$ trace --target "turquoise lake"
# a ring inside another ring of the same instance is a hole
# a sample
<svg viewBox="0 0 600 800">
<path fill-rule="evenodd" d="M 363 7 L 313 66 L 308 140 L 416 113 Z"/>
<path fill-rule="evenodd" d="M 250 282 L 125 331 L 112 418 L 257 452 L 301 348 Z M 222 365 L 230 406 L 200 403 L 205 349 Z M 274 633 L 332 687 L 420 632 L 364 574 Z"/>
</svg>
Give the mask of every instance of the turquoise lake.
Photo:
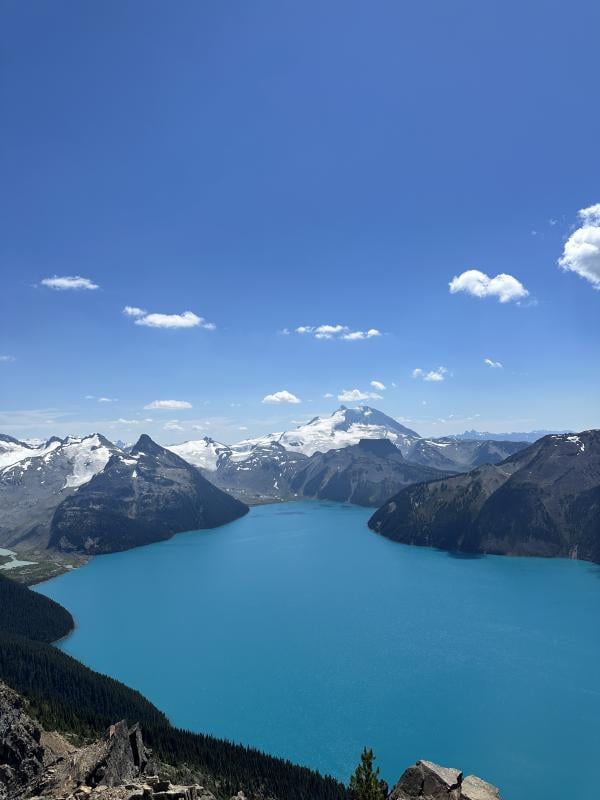
<svg viewBox="0 0 600 800">
<path fill-rule="evenodd" d="M 590 798 L 600 762 L 600 567 L 566 560 L 455 557 L 438 551 L 396 544 L 373 534 L 366 526 L 371 510 L 328 503 L 294 503 L 253 508 L 247 517 L 215 531 L 186 533 L 162 543 L 94 559 L 89 565 L 46 583 L 38 589 L 71 609 L 78 628 L 60 647 L 88 665 L 140 690 L 180 726 L 246 743 L 347 779 L 365 744 L 374 748 L 383 776 L 392 783 L 415 759 L 424 758 L 472 772 L 501 786 L 504 800 L 550 800 L 568 797 Z"/>
</svg>

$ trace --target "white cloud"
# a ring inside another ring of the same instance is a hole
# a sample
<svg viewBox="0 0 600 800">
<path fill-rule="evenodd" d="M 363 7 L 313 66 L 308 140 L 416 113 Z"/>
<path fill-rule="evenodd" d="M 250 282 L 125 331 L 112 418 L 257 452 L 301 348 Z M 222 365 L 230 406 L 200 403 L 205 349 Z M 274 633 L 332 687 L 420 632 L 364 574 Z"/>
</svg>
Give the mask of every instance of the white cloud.
<svg viewBox="0 0 600 800">
<path fill-rule="evenodd" d="M 267 395 L 263 398 L 262 403 L 267 404 L 298 404 L 302 401 L 295 395 L 286 390 L 283 390 Z"/>
<path fill-rule="evenodd" d="M 371 380 L 370 384 L 373 388 L 377 390 L 382 391 L 386 389 L 386 387 L 381 381 L 375 380 Z"/>
<path fill-rule="evenodd" d="M 365 392 L 358 389 L 354 389 L 350 390 L 343 390 L 338 396 L 338 400 L 342 402 L 358 402 L 375 399 L 382 399 L 382 396 L 374 392 Z"/>
<path fill-rule="evenodd" d="M 326 399 L 330 399 L 334 397 L 334 394 L 330 392 L 328 392 L 323 395 L 323 397 Z"/>
<path fill-rule="evenodd" d="M 595 289 L 600 289 L 600 202 L 587 208 L 581 209 L 578 214 L 582 224 L 569 237 L 564 245 L 563 254 L 557 263 L 566 271 L 573 271 L 591 283 Z"/>
<path fill-rule="evenodd" d="M 518 279 L 508 274 L 502 273 L 497 275 L 493 278 L 478 270 L 473 269 L 463 272 L 460 276 L 455 276 L 449 284 L 450 293 L 465 292 L 473 296 L 481 298 L 490 297 L 497 297 L 500 303 L 506 303 L 512 300 L 518 300 L 528 296 L 529 292 Z"/>
<path fill-rule="evenodd" d="M 324 324 L 317 326 L 300 326 L 295 329 L 295 332 L 302 335 L 311 335 L 316 339 L 326 340 L 337 339 L 348 341 L 354 341 L 368 339 L 381 336 L 381 332 L 378 329 L 372 328 L 365 331 L 361 330 L 351 330 L 348 326 L 339 324 Z"/>
<path fill-rule="evenodd" d="M 90 279 L 79 276 L 55 276 L 48 278 L 41 279 L 41 284 L 49 288 L 56 290 L 95 290 L 100 288 L 98 284 L 93 283 Z"/>
<path fill-rule="evenodd" d="M 381 336 L 381 332 L 377 329 L 372 328 L 367 331 L 360 331 L 360 330 L 348 332 L 340 337 L 344 340 L 351 341 L 368 339 Z"/>
<path fill-rule="evenodd" d="M 172 420 L 165 423 L 163 427 L 164 430 L 175 431 L 182 431 L 185 429 L 180 425 L 178 420 Z"/>
<path fill-rule="evenodd" d="M 145 310 L 138 307 L 130 306 L 125 306 L 123 310 L 123 314 L 134 319 L 134 324 L 148 327 L 159 328 L 187 328 L 200 327 L 206 330 L 216 330 L 216 324 L 208 322 L 203 318 L 190 311 L 186 311 L 180 314 L 149 313 Z"/>
<path fill-rule="evenodd" d="M 0 363 L 10 363 L 15 361 L 15 357 L 8 355 L 0 355 Z"/>
<path fill-rule="evenodd" d="M 152 418 L 140 419 L 131 419 L 119 418 L 113 421 L 113 424 L 130 425 L 135 425 L 148 424 L 153 422 Z"/>
<path fill-rule="evenodd" d="M 145 310 L 137 307 L 129 306 L 125 306 L 123 310 L 123 314 L 127 316 L 134 317 L 141 317 L 147 314 Z"/>
<path fill-rule="evenodd" d="M 414 369 L 411 376 L 415 379 L 419 378 L 427 382 L 440 382 L 445 380 L 445 377 L 448 372 L 447 368 L 441 366 L 436 369 L 428 371 L 418 368 Z"/>
<path fill-rule="evenodd" d="M 192 404 L 187 401 L 177 400 L 156 400 L 144 406 L 144 409 L 148 410 L 152 409 L 163 410 L 171 410 L 175 409 L 179 410 L 184 409 L 192 409 Z"/>
<path fill-rule="evenodd" d="M 503 364 L 499 361 L 495 361 L 489 358 L 485 358 L 483 363 L 492 368 L 503 368 Z"/>
<path fill-rule="evenodd" d="M 84 400 L 95 400 L 99 403 L 107 403 L 118 402 L 118 398 L 113 398 L 105 396 L 99 396 L 99 397 L 92 395 L 85 395 Z"/>
</svg>

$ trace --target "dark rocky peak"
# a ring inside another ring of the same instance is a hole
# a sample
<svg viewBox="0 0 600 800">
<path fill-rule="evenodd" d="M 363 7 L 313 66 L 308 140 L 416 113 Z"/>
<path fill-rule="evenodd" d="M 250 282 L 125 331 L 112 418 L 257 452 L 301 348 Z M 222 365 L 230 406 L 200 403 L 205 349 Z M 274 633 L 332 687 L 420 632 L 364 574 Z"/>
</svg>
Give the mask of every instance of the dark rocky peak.
<svg viewBox="0 0 600 800">
<path fill-rule="evenodd" d="M 399 449 L 388 439 L 383 438 L 381 439 L 361 439 L 358 444 L 358 448 L 363 452 L 369 454 L 379 457 L 384 458 L 391 456 L 396 457 L 400 460 L 404 459 Z"/>
<path fill-rule="evenodd" d="M 170 452 L 155 442 L 146 434 L 142 434 L 130 451 L 132 456 L 140 455 L 161 456 L 167 455 Z"/>
</svg>

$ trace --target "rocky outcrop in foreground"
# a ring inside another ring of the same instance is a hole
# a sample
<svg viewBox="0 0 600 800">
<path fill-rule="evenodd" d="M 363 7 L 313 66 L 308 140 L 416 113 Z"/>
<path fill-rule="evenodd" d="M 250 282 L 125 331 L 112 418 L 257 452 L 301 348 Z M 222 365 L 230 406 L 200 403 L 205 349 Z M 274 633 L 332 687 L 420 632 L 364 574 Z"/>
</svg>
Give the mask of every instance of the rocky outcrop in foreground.
<svg viewBox="0 0 600 800">
<path fill-rule="evenodd" d="M 185 776 L 183 785 L 170 783 L 179 774 L 176 769 L 157 760 L 144 744 L 142 732 L 138 725 L 129 727 L 124 720 L 112 725 L 100 740 L 79 747 L 62 734 L 44 730 L 28 713 L 25 701 L 14 691 L 0 681 L 0 800 L 18 800 L 25 797 L 52 800 L 216 800 L 211 792 L 195 781 L 199 776 Z M 420 761 L 406 770 L 390 794 L 388 800 L 501 800 L 498 789 L 473 775 L 463 778 L 461 771 L 442 767 L 427 761 Z M 247 800 L 242 791 L 230 800 Z"/>
<path fill-rule="evenodd" d="M 45 731 L 27 712 L 25 703 L 20 696 L 4 684 L 0 683 L 0 800 L 17 800 L 22 797 L 61 798 L 111 800 L 214 800 L 214 796 L 199 784 L 173 785 L 167 776 L 172 769 L 155 760 L 144 744 L 141 730 L 138 724 L 130 727 L 123 720 L 111 726 L 102 739 L 78 748 L 62 734 Z"/>
<path fill-rule="evenodd" d="M 457 769 L 443 767 L 428 761 L 418 761 L 415 765 L 408 768 L 403 774 L 389 796 L 388 800 L 501 800 L 498 789 L 494 786 L 473 775 L 463 777 L 463 773 Z"/>
</svg>

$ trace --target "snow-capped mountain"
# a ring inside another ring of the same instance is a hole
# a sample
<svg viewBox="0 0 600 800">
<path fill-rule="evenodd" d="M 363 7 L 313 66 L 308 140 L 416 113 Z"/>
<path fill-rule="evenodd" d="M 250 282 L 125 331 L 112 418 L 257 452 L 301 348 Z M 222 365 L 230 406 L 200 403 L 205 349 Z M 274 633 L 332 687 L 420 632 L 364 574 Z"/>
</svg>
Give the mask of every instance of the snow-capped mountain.
<svg viewBox="0 0 600 800">
<path fill-rule="evenodd" d="M 388 439 L 404 453 L 408 451 L 414 442 L 421 438 L 417 433 L 376 409 L 363 405 L 352 409 L 342 406 L 327 417 L 317 417 L 293 430 L 268 434 L 264 436 L 245 440 L 230 446 L 218 443 L 208 438 L 172 446 L 168 448 L 199 468 L 215 471 L 226 459 L 235 463 L 246 461 L 253 452 L 270 448 L 275 443 L 290 452 L 310 456 L 318 452 L 322 453 L 356 444 L 362 439 Z"/>
<path fill-rule="evenodd" d="M 49 546 L 67 552 L 73 551 L 91 554 L 113 552 L 168 538 L 177 532 L 217 527 L 241 516 L 248 511 L 248 507 L 216 487 L 203 477 L 199 471 L 175 454 L 157 444 L 144 433 L 128 453 L 115 453 L 101 471 L 74 492 L 67 495 L 58 506 L 52 517 Z"/>
<path fill-rule="evenodd" d="M 171 446 L 167 448 L 178 455 L 189 463 L 205 471 L 216 471 L 220 458 L 230 456 L 232 452 L 232 448 L 209 437 L 205 437 L 199 440 L 193 440 L 187 441 L 181 444 Z"/>
<path fill-rule="evenodd" d="M 98 472 L 103 469 L 111 455 L 119 449 L 99 433 L 81 437 L 69 436 L 62 440 L 54 437 L 42 445 L 32 446 L 15 440 L 11 449 L 4 454 L 2 467 L 0 469 L 0 480 L 6 477 L 13 481 L 22 477 L 25 472 L 32 470 L 43 472 L 50 467 L 55 471 L 59 471 L 64 478 L 63 488 L 76 487 L 88 481 Z"/>
<path fill-rule="evenodd" d="M 409 449 L 412 443 L 420 438 L 419 434 L 378 410 L 365 405 L 350 409 L 343 405 L 328 417 L 317 417 L 293 430 L 241 442 L 233 448 L 235 454 L 239 457 L 256 445 L 276 441 L 287 450 L 310 456 L 317 452 L 324 453 L 333 449 L 338 449 L 356 444 L 362 439 L 388 439 L 402 451 Z"/>
<path fill-rule="evenodd" d="M 46 443 L 31 445 L 4 436 L 0 441 L 7 465 L 0 469 L 0 546 L 31 549 L 48 547 L 87 553 L 108 552 L 167 537 L 177 531 L 217 526 L 246 512 L 247 507 L 209 483 L 193 466 L 143 435 L 135 446 L 125 452 L 98 433 L 80 437 L 53 438 Z"/>
<path fill-rule="evenodd" d="M 0 434 L 0 470 L 31 456 L 41 455 L 56 447 L 59 440 L 53 438 L 47 442 L 32 441 L 21 441 L 7 435 Z"/>
<path fill-rule="evenodd" d="M 23 536 L 28 536 L 32 542 L 43 542 L 49 518 L 58 504 L 68 495 L 87 482 L 105 468 L 112 455 L 122 452 L 99 433 L 81 437 L 53 438 L 41 445 L 31 446 L 17 441 L 10 442 L 11 448 L 10 454 L 5 450 L 5 459 L 11 462 L 0 469 L 0 506 L 3 511 L 0 521 L 0 544 L 18 544 Z M 2 443 L 6 443 L 4 436 Z"/>
<path fill-rule="evenodd" d="M 327 417 L 317 417 L 291 431 L 278 432 L 228 445 L 216 441 L 208 437 L 171 446 L 170 450 L 207 473 L 212 481 L 249 502 L 288 498 L 299 495 L 294 479 L 299 470 L 310 470 L 317 455 L 354 447 L 366 440 L 387 440 L 415 467 L 427 467 L 448 472 L 463 472 L 483 463 L 496 463 L 526 446 L 526 442 L 463 441 L 452 438 L 426 439 L 377 409 L 362 405 L 352 409 L 342 406 Z M 335 459 L 326 463 L 338 463 Z"/>
</svg>

